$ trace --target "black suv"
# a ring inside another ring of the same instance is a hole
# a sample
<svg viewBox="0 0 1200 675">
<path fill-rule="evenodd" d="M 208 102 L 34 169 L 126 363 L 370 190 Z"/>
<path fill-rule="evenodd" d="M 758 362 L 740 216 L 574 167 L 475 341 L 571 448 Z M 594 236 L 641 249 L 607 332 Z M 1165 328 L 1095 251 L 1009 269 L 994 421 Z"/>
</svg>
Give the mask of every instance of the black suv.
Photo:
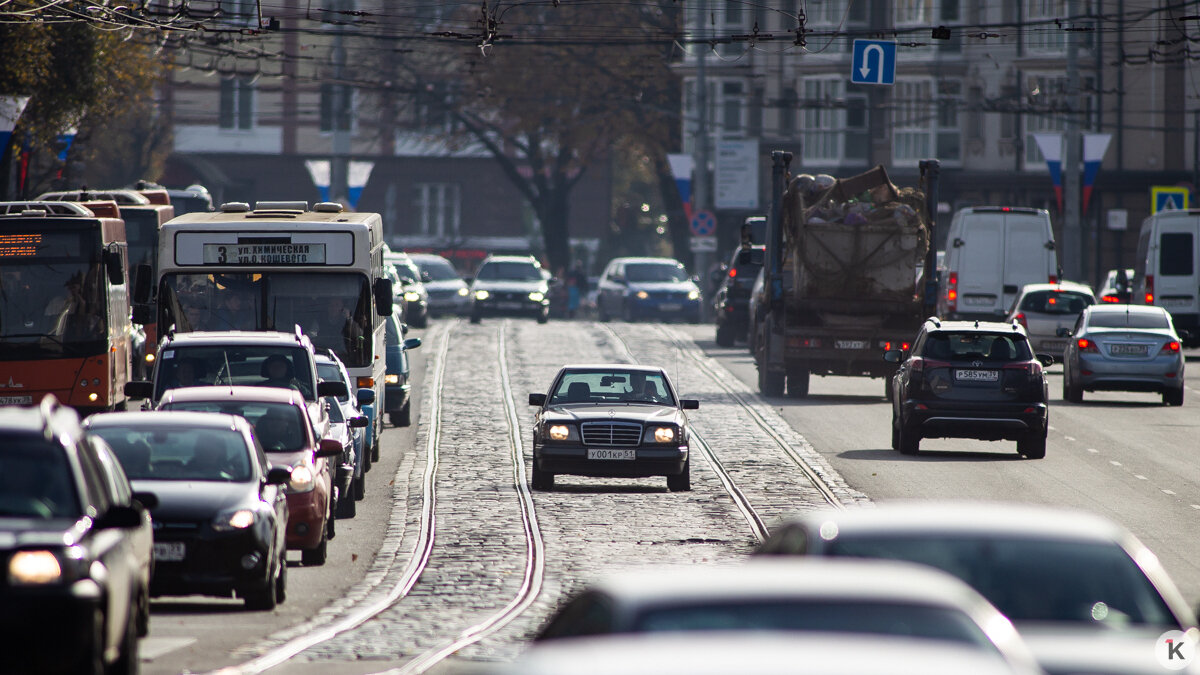
<svg viewBox="0 0 1200 675">
<path fill-rule="evenodd" d="M 1044 368 L 1054 362 L 1050 355 L 1033 354 L 1025 331 L 1018 323 L 942 321 L 932 317 L 924 323 L 907 358 L 902 350 L 890 350 L 883 355 L 886 361 L 901 364 L 891 383 L 892 415 L 892 448 L 904 454 L 917 454 L 921 438 L 943 437 L 988 440 L 1016 440 L 1018 454 L 1028 458 L 1044 458 L 1048 423 L 1048 392 Z"/>
<path fill-rule="evenodd" d="M 38 407 L 0 407 L 0 654 L 0 673 L 135 673 L 138 668 L 138 636 L 147 634 L 153 533 L 147 509 L 158 505 L 153 494 L 134 495 L 117 459 L 102 439 L 83 432 L 77 414 L 48 395 Z"/>
<path fill-rule="evenodd" d="M 764 246 L 746 246 L 735 251 L 729 264 L 720 271 L 722 278 L 714 299 L 717 344 L 723 347 L 733 346 L 736 340 L 744 340 L 748 337 L 750 322 L 749 306 L 752 290 L 757 276 L 763 265 L 765 250 Z"/>
</svg>

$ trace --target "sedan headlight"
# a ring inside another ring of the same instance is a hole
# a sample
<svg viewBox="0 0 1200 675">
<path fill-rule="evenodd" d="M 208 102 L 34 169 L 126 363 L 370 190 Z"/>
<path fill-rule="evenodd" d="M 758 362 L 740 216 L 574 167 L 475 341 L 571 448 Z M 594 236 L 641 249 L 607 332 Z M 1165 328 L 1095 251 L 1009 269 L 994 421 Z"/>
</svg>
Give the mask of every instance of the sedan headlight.
<svg viewBox="0 0 1200 675">
<path fill-rule="evenodd" d="M 544 298 L 544 294 L 540 292 L 535 291 L 528 294 L 529 299 L 534 302 L 541 302 Z"/>
<path fill-rule="evenodd" d="M 8 574 L 10 581 L 13 585 L 28 586 L 49 584 L 58 582 L 62 577 L 62 568 L 57 557 L 51 551 L 43 550 L 36 551 L 19 551 L 10 558 Z"/>
<path fill-rule="evenodd" d="M 463 287 L 459 288 L 457 292 L 459 296 L 465 297 L 469 295 L 469 291 L 467 288 Z"/>
<path fill-rule="evenodd" d="M 390 385 L 395 385 L 399 384 L 399 375 L 394 373 L 390 374 L 385 374 L 385 384 Z"/>
<path fill-rule="evenodd" d="M 639 299 L 644 300 L 649 298 L 649 293 L 643 290 L 636 292 L 635 296 Z"/>
<path fill-rule="evenodd" d="M 656 427 L 652 429 L 654 442 L 659 443 L 670 443 L 675 441 L 676 437 L 676 433 L 674 427 Z"/>
<path fill-rule="evenodd" d="M 404 297 L 407 302 L 416 302 L 420 300 L 420 293 L 413 291 L 408 291 L 404 293 Z"/>
<path fill-rule="evenodd" d="M 490 295 L 489 291 L 483 290 L 477 290 L 474 294 L 475 300 L 486 300 Z"/>
<path fill-rule="evenodd" d="M 290 492 L 296 493 L 300 493 L 312 491 L 315 487 L 315 475 L 312 469 L 305 465 L 301 465 L 292 469 L 291 476 L 288 486 Z"/>
<path fill-rule="evenodd" d="M 693 301 L 700 299 L 700 291 L 695 289 L 689 291 L 687 296 L 688 300 Z"/>
<path fill-rule="evenodd" d="M 241 530 L 251 527 L 255 521 L 255 515 L 253 511 L 249 509 L 238 509 L 236 510 L 223 512 L 214 519 L 213 526 L 214 530 L 223 531 Z M 295 476 L 295 472 L 293 472 L 293 480 Z"/>
<path fill-rule="evenodd" d="M 553 425 L 549 427 L 548 434 L 551 440 L 564 441 L 570 437 L 570 427 L 566 425 Z"/>
</svg>

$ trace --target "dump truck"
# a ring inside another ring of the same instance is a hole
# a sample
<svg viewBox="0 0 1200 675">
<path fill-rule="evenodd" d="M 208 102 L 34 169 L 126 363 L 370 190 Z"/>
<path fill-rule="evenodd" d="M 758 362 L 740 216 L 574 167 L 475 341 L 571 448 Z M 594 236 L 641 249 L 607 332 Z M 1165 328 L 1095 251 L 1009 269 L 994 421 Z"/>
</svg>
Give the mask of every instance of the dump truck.
<svg viewBox="0 0 1200 675">
<path fill-rule="evenodd" d="M 763 294 L 756 306 L 753 346 L 760 392 L 769 396 L 806 397 L 812 375 L 890 377 L 896 366 L 883 360 L 882 354 L 889 349 L 907 349 L 925 318 L 935 313 L 937 293 L 936 259 L 933 241 L 939 165 L 935 159 L 920 162 L 920 187 L 897 188 L 882 165 L 856 176 L 838 179 L 826 176 L 789 175 L 791 153 L 773 152 L 773 203 L 767 226 Z"/>
</svg>

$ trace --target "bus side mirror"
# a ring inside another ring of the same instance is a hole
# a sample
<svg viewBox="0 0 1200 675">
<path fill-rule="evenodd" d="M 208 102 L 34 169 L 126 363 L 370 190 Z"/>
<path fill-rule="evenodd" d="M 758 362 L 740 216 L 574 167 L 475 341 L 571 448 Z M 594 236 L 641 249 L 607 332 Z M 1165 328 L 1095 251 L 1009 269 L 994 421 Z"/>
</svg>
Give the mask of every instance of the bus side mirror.
<svg viewBox="0 0 1200 675">
<path fill-rule="evenodd" d="M 394 306 L 393 285 L 392 280 L 384 278 L 376 279 L 373 290 L 376 308 L 376 312 L 381 316 L 387 316 L 391 314 Z"/>
<path fill-rule="evenodd" d="M 149 381 L 127 381 L 124 386 L 123 391 L 127 398 L 136 400 L 152 398 L 154 389 L 153 382 Z"/>
<path fill-rule="evenodd" d="M 153 305 L 145 304 L 135 304 L 132 308 L 132 322 L 139 325 L 148 325 L 155 323 L 155 309 Z"/>
<path fill-rule="evenodd" d="M 136 304 L 147 304 L 151 301 L 152 291 L 154 281 L 153 276 L 153 266 L 143 263 L 135 266 L 132 276 L 132 302 Z"/>
<path fill-rule="evenodd" d="M 125 273 L 123 261 L 119 248 L 109 248 L 104 251 L 103 256 L 103 261 L 109 282 L 113 285 L 125 285 Z"/>
</svg>

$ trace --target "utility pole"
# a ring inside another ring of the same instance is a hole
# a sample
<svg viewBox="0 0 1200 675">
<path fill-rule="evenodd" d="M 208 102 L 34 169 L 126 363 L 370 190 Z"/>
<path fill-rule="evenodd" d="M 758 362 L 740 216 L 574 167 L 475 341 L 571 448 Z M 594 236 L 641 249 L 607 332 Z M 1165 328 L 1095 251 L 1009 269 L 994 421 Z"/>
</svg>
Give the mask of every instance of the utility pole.
<svg viewBox="0 0 1200 675">
<path fill-rule="evenodd" d="M 1066 33 L 1066 92 L 1068 105 L 1065 136 L 1066 140 L 1066 150 L 1063 165 L 1064 219 L 1064 253 L 1062 262 L 1067 278 L 1084 282 L 1091 281 L 1086 278 L 1086 241 L 1081 228 L 1081 178 L 1080 174 L 1081 154 L 1081 136 L 1079 116 L 1081 108 L 1077 50 L 1078 46 L 1077 34 L 1072 23 Z M 1077 0 L 1068 0 L 1067 7 L 1068 18 L 1073 20 L 1077 13 Z"/>
<path fill-rule="evenodd" d="M 350 129 L 351 125 L 349 105 L 351 94 L 348 86 L 344 84 L 344 71 L 346 54 L 341 26 L 335 28 L 332 53 L 335 85 L 331 88 L 332 100 L 332 122 L 333 130 L 331 136 L 332 151 L 330 185 L 330 199 L 336 201 L 348 202 L 348 166 L 350 150 Z"/>
<path fill-rule="evenodd" d="M 710 206 L 709 181 L 709 106 L 706 75 L 706 64 L 707 50 L 711 47 L 707 42 L 697 43 L 700 49 L 697 54 L 697 77 L 695 87 L 695 98 L 698 116 L 696 142 L 694 146 L 694 155 L 693 214 L 708 210 Z M 701 277 L 701 288 L 708 289 L 711 285 L 708 275 L 708 270 L 711 265 L 710 253 L 706 251 L 694 252 L 694 273 Z M 701 34 L 705 24 L 705 18 L 708 12 L 708 0 L 697 0 L 697 35 Z M 708 297 L 706 292 L 702 306 L 702 311 L 707 317 Z"/>
</svg>

